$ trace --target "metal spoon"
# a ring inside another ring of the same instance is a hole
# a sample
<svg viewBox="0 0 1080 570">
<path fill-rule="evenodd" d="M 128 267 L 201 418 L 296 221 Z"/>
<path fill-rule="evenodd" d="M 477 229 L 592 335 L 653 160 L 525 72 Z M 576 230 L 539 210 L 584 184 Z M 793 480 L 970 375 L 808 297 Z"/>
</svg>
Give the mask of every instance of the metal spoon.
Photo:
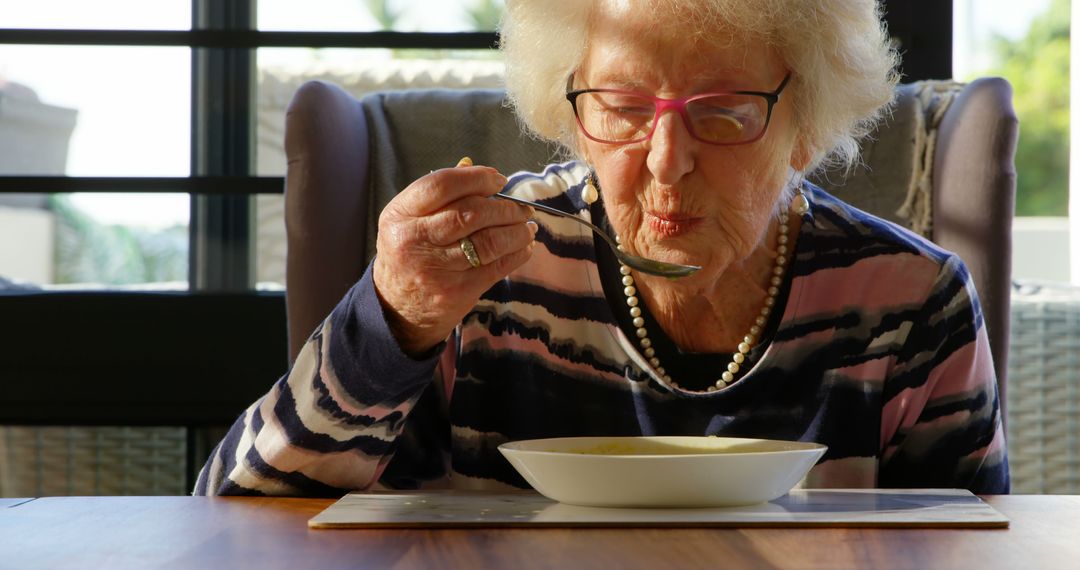
<svg viewBox="0 0 1080 570">
<path fill-rule="evenodd" d="M 546 213 L 571 219 L 588 227 L 605 241 L 611 248 L 618 260 L 627 266 L 645 273 L 673 279 L 690 275 L 699 270 L 700 266 L 684 265 L 659 261 L 629 254 L 620 250 L 615 240 L 599 227 L 571 213 L 504 194 L 495 194 L 496 197 L 529 206 Z"/>
</svg>

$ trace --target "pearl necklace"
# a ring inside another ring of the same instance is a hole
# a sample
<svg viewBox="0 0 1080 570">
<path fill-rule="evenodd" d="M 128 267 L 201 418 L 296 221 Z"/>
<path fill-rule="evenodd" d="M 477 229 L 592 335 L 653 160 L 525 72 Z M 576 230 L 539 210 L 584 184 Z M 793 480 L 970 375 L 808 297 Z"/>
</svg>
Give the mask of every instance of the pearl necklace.
<svg viewBox="0 0 1080 570">
<path fill-rule="evenodd" d="M 745 335 L 720 378 L 704 392 L 711 393 L 727 387 L 736 381 L 736 376 L 745 365 L 749 353 L 758 341 L 776 303 L 788 261 L 789 241 L 789 216 L 787 211 L 783 210 L 780 215 L 777 242 L 777 250 L 764 304 L 748 334 Z M 656 354 L 648 335 L 630 268 L 620 262 L 620 272 L 626 300 L 639 345 L 653 370 L 672 388 L 693 392 L 701 392 L 682 388 L 667 374 Z M 801 215 L 809 209 L 809 205 L 800 190 L 791 207 L 792 211 Z"/>
</svg>

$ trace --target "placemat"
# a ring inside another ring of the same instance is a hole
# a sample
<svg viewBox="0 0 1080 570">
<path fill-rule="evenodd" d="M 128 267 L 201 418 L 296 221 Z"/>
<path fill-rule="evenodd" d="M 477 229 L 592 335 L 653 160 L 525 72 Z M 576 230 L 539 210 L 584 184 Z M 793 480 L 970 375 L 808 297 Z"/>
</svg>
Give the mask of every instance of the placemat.
<svg viewBox="0 0 1080 570">
<path fill-rule="evenodd" d="M 1009 520 L 966 489 L 816 489 L 794 491 L 771 502 L 742 507 L 657 509 L 583 507 L 558 503 L 532 492 L 506 493 L 500 494 L 452 491 L 350 493 L 308 521 L 311 528 L 428 528 L 453 527 L 862 527 L 1006 528 Z"/>
</svg>

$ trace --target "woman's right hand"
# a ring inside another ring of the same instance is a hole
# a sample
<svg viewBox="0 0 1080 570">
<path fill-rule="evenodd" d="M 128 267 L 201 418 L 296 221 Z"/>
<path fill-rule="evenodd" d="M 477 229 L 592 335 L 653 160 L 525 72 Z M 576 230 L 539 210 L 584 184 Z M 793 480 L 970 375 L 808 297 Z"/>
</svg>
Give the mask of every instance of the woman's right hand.
<svg viewBox="0 0 1080 570">
<path fill-rule="evenodd" d="M 533 214 L 532 208 L 507 201 L 489 199 L 506 185 L 507 179 L 494 168 L 470 165 L 464 158 L 459 167 L 437 170 L 415 181 L 389 202 L 380 215 L 373 273 L 374 285 L 393 333 L 403 351 L 410 356 L 421 355 L 445 340 L 477 302 L 481 294 L 530 258 L 536 229 L 535 223 L 527 223 Z M 460 245 L 466 237 L 473 243 L 481 265 L 473 268 Z"/>
</svg>

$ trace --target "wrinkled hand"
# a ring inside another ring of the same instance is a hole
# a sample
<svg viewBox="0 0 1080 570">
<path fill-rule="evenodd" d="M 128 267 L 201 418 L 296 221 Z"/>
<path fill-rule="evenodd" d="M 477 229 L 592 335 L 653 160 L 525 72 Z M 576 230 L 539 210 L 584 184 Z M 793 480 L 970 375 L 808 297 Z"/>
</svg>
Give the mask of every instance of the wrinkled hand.
<svg viewBox="0 0 1080 570">
<path fill-rule="evenodd" d="M 405 353 L 414 356 L 422 354 L 447 338 L 485 291 L 528 260 L 532 251 L 536 225 L 528 222 L 533 213 L 531 208 L 506 201 L 489 199 L 506 185 L 507 179 L 494 168 L 471 165 L 471 160 L 464 158 L 457 167 L 438 170 L 415 181 L 389 202 L 380 215 L 373 272 L 374 284 L 393 333 Z M 473 268 L 460 245 L 464 238 L 472 240 L 481 265 Z"/>
</svg>

